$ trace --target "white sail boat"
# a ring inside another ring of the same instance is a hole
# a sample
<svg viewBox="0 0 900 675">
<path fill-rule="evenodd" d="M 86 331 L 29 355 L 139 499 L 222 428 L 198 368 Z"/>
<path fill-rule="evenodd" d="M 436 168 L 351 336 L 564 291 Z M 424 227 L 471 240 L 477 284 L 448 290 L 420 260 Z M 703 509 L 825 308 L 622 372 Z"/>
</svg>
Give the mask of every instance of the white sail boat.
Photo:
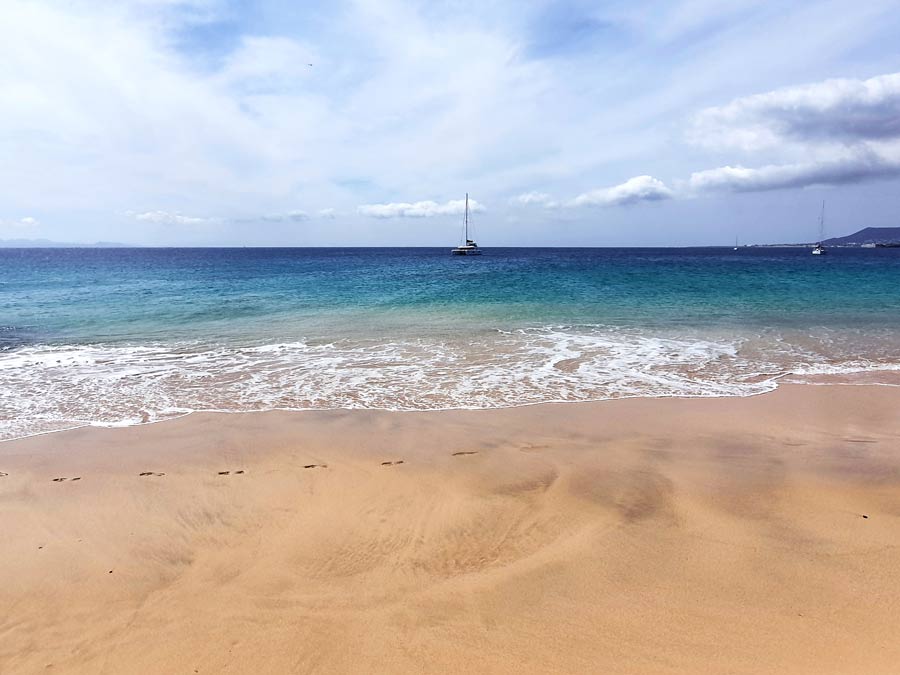
<svg viewBox="0 0 900 675">
<path fill-rule="evenodd" d="M 825 201 L 823 200 L 819 223 L 819 240 L 813 248 L 811 252 L 814 255 L 823 255 L 827 252 L 823 244 L 824 236 L 824 223 Z"/>
<path fill-rule="evenodd" d="M 478 247 L 477 243 L 473 240 L 469 238 L 468 196 L 468 192 L 466 193 L 464 223 L 464 239 L 465 243 L 463 245 L 456 247 L 451 250 L 451 255 L 463 255 L 467 256 L 478 255 L 482 255 L 482 251 Z"/>
</svg>

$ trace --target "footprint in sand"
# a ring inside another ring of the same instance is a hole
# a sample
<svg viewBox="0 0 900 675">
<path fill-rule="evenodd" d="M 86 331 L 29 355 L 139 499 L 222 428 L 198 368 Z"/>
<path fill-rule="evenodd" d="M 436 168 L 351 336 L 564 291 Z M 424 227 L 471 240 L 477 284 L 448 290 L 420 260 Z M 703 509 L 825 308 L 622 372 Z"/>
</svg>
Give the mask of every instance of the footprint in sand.
<svg viewBox="0 0 900 675">
<path fill-rule="evenodd" d="M 479 453 L 476 451 L 459 451 L 452 453 L 452 456 L 464 456 L 475 455 Z"/>
<path fill-rule="evenodd" d="M 80 476 L 71 478 L 65 477 L 58 477 L 51 480 L 54 482 L 63 482 L 68 480 L 73 481 L 77 481 L 82 480 Z"/>
<path fill-rule="evenodd" d="M 383 466 L 388 466 L 399 465 L 404 463 L 404 460 L 397 460 L 393 461 L 385 461 L 381 462 L 382 467 Z"/>
<path fill-rule="evenodd" d="M 163 472 L 158 473 L 156 472 L 147 471 L 139 473 L 139 476 L 143 477 L 150 476 L 159 477 L 167 475 Z"/>
<path fill-rule="evenodd" d="M 235 475 L 240 475 L 245 473 L 245 471 L 243 470 L 237 470 L 235 471 L 220 471 L 219 470 L 218 475 L 223 476 L 234 474 Z"/>
<path fill-rule="evenodd" d="M 7 477 L 8 475 L 8 473 L 4 472 L 0 472 L 0 477 Z"/>
<path fill-rule="evenodd" d="M 326 468 L 328 468 L 328 464 L 307 464 L 309 465 L 304 465 L 304 469 Z"/>
</svg>

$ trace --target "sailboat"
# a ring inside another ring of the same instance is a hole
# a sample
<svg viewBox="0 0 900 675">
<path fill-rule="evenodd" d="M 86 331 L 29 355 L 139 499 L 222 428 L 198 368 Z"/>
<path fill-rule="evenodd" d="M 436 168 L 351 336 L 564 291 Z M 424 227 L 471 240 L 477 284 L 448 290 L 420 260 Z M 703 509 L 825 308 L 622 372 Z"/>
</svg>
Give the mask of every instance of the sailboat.
<svg viewBox="0 0 900 675">
<path fill-rule="evenodd" d="M 482 255 L 482 251 L 478 247 L 475 241 L 469 238 L 469 224 L 468 193 L 466 193 L 464 223 L 464 235 L 465 241 L 464 245 L 456 247 L 451 250 L 451 255 L 462 255 L 467 256 L 478 255 Z"/>
<path fill-rule="evenodd" d="M 733 250 L 737 251 L 739 248 L 738 237 L 736 234 L 735 241 L 735 245 L 733 249 Z"/>
<path fill-rule="evenodd" d="M 811 252 L 814 255 L 825 255 L 827 252 L 822 242 L 824 239 L 824 223 L 825 201 L 823 200 L 819 223 L 819 241 L 813 248 Z"/>
</svg>

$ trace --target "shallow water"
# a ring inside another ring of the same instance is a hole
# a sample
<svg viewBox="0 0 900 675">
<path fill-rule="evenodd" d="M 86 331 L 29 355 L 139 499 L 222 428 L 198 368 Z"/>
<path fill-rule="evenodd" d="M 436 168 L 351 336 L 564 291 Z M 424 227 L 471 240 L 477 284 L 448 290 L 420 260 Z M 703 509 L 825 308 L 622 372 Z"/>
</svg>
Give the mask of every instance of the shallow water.
<svg viewBox="0 0 900 675">
<path fill-rule="evenodd" d="M 0 249 L 0 439 L 90 423 L 124 424 L 168 418 L 198 409 L 345 408 L 423 409 L 485 407 L 636 396 L 702 396 L 747 395 L 772 389 L 780 376 L 793 372 L 793 380 L 821 373 L 887 372 L 900 370 L 900 249 L 832 249 L 827 257 L 813 257 L 804 249 L 490 249 L 480 258 L 455 258 L 442 249 Z"/>
</svg>

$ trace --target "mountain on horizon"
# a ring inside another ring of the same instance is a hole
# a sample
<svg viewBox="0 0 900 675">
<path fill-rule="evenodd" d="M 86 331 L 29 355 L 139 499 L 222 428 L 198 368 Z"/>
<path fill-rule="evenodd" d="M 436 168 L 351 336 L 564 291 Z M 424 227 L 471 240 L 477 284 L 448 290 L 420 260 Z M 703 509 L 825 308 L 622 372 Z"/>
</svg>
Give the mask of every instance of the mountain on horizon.
<svg viewBox="0 0 900 675">
<path fill-rule="evenodd" d="M 900 227 L 867 227 L 852 234 L 841 237 L 836 237 L 825 240 L 822 243 L 826 246 L 860 246 L 866 244 L 887 244 L 900 243 Z"/>
</svg>

